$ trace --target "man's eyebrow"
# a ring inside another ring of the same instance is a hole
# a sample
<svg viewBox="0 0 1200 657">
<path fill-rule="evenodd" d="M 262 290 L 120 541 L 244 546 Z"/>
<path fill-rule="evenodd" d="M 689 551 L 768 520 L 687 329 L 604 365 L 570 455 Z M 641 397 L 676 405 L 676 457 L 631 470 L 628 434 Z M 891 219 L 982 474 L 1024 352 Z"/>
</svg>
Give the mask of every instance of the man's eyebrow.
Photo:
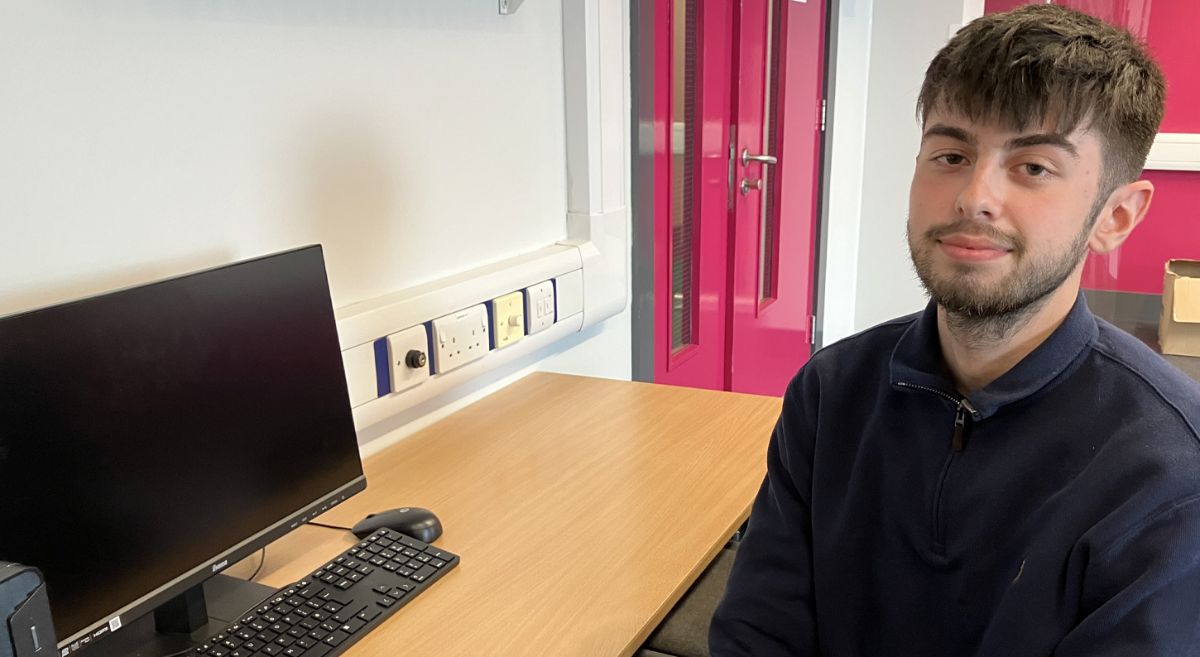
<svg viewBox="0 0 1200 657">
<path fill-rule="evenodd" d="M 1006 144 L 1006 148 L 1010 150 L 1041 145 L 1048 145 L 1060 148 L 1068 153 L 1075 159 L 1079 159 L 1077 147 L 1060 133 L 1036 133 L 1012 138 Z"/>
<path fill-rule="evenodd" d="M 972 146 L 976 145 L 976 140 L 973 135 L 965 130 L 960 128 L 939 123 L 931 126 L 926 130 L 922 137 L 922 141 L 933 136 L 942 136 L 954 139 L 965 143 Z"/>
</svg>

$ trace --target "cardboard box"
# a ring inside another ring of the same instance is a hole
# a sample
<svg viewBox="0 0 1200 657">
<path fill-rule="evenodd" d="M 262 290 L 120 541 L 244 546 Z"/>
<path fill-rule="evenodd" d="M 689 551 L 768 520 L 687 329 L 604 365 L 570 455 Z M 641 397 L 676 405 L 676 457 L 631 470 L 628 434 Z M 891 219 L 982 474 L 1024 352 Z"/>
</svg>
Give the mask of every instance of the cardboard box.
<svg viewBox="0 0 1200 657">
<path fill-rule="evenodd" d="M 1162 353 L 1168 354 L 1200 357 L 1200 261 L 1192 260 L 1174 259 L 1167 262 L 1165 266 L 1163 296 L 1163 311 L 1160 319 L 1159 340 Z"/>
</svg>

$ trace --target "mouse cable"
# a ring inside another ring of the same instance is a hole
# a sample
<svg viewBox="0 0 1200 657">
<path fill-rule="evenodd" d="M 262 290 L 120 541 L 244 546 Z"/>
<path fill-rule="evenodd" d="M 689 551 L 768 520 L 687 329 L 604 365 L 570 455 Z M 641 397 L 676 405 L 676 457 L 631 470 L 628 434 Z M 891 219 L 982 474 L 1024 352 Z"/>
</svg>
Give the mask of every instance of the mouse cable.
<svg viewBox="0 0 1200 657">
<path fill-rule="evenodd" d="M 247 581 L 253 582 L 260 573 L 265 563 L 265 555 L 266 547 L 263 547 L 260 551 L 260 560 L 258 565 L 254 572 L 250 576 Z"/>
<path fill-rule="evenodd" d="M 332 529 L 346 531 L 352 531 L 351 528 L 347 527 L 328 524 L 312 521 L 310 521 L 306 524 Z"/>
</svg>

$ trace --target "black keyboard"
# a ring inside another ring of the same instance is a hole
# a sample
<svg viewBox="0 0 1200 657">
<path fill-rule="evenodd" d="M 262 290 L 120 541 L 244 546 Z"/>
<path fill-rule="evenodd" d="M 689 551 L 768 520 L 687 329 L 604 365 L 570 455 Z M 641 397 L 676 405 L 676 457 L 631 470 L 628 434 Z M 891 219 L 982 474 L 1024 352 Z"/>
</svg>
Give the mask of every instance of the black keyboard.
<svg viewBox="0 0 1200 657">
<path fill-rule="evenodd" d="M 459 557 L 389 529 L 381 529 L 296 583 L 282 588 L 245 616 L 184 655 L 198 657 L 333 657 L 341 654 L 459 563 Z"/>
</svg>

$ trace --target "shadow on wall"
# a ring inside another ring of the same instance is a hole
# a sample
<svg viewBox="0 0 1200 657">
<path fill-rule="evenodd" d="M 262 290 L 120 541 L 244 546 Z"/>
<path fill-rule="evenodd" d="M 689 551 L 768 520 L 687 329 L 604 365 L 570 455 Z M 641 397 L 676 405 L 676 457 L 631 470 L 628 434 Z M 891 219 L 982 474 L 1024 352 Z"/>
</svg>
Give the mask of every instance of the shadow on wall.
<svg viewBox="0 0 1200 657">
<path fill-rule="evenodd" d="M 394 252 L 394 245 L 403 243 L 402 237 L 416 220 L 412 212 L 405 212 L 401 200 L 406 197 L 404 182 L 412 179 L 384 144 L 387 137 L 370 127 L 370 122 L 349 115 L 327 116 L 322 117 L 296 136 L 297 151 L 291 160 L 297 168 L 287 174 L 293 181 L 285 187 L 298 196 L 285 204 L 296 212 L 298 233 L 310 241 L 325 245 L 325 260 L 335 307 L 393 291 L 387 284 L 394 278 L 386 273 L 395 268 L 394 262 L 405 254 Z M 404 162 L 416 162 L 418 158 L 404 157 Z M 360 298 L 349 298 L 351 288 Z"/>
<path fill-rule="evenodd" d="M 143 285 L 150 282 L 227 264 L 238 258 L 231 249 L 214 249 L 206 252 L 189 254 L 185 257 L 167 259 L 157 262 L 140 262 L 136 267 L 116 268 L 106 272 L 88 272 L 85 278 L 74 272 L 59 275 L 58 280 L 40 281 L 35 285 L 22 286 L 18 292 L 0 296 L 0 317 L 68 302 L 125 288 Z"/>
</svg>

